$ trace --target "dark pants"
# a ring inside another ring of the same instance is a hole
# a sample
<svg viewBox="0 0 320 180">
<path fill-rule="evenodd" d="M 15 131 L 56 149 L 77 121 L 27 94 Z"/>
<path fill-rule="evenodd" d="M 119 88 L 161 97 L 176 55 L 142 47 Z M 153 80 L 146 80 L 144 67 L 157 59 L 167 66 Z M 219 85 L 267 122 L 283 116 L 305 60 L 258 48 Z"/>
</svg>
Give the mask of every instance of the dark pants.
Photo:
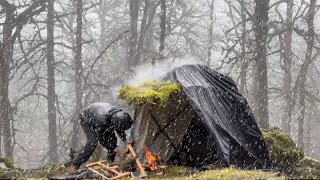
<svg viewBox="0 0 320 180">
<path fill-rule="evenodd" d="M 83 130 L 87 138 L 87 141 L 80 152 L 75 159 L 74 158 L 73 164 L 78 167 L 89 159 L 96 147 L 98 142 L 105 148 L 108 150 L 107 155 L 107 159 L 113 162 L 115 158 L 116 154 L 116 152 L 114 151 L 117 146 L 117 139 L 114 132 L 113 131 L 109 131 L 107 130 L 101 133 L 101 130 L 99 130 L 99 134 L 97 130 L 97 129 L 101 127 L 94 127 L 89 124 L 88 121 L 83 121 L 85 120 L 81 119 L 80 123 Z"/>
</svg>

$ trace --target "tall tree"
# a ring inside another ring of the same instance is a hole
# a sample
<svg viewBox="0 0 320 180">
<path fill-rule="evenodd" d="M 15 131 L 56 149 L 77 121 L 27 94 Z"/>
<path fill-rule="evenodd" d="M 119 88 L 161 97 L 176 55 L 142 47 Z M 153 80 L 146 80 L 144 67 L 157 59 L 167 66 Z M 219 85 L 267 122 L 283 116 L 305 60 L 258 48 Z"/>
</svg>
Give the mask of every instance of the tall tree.
<svg viewBox="0 0 320 180">
<path fill-rule="evenodd" d="M 310 5 L 307 14 L 307 18 L 306 20 L 308 29 L 306 33 L 306 38 L 307 48 L 305 56 L 305 60 L 302 65 L 299 73 L 297 79 L 297 87 L 299 94 L 299 107 L 300 107 L 298 119 L 298 146 L 303 149 L 304 147 L 304 124 L 306 113 L 306 87 L 308 68 L 315 58 L 316 57 L 312 57 L 313 53 L 314 43 L 314 38 L 315 34 L 314 29 L 314 19 L 316 11 L 316 4 L 317 0 L 310 0 Z"/>
<path fill-rule="evenodd" d="M 149 9 L 149 0 L 145 0 L 144 3 L 143 17 L 142 20 L 141 25 L 139 38 L 138 43 L 136 59 L 135 61 L 139 63 L 140 63 L 141 56 L 143 51 L 144 51 L 144 40 L 146 36 L 147 30 L 147 21 Z"/>
<path fill-rule="evenodd" d="M 245 0 L 241 0 L 241 7 L 240 11 L 241 15 L 241 19 L 242 23 L 241 24 L 241 34 L 240 47 L 241 45 L 240 60 L 241 64 L 240 71 L 240 92 L 245 93 L 245 89 L 247 76 L 248 63 L 246 59 L 246 44 L 247 32 L 246 28 L 247 22 L 247 17 L 246 13 Z"/>
<path fill-rule="evenodd" d="M 49 127 L 48 125 L 49 131 L 49 163 L 55 163 L 58 161 L 57 152 L 57 140 L 56 119 L 56 102 L 55 81 L 55 69 L 54 48 L 54 0 L 48 0 L 47 26 L 47 101 L 48 115 Z"/>
<path fill-rule="evenodd" d="M 3 134 L 4 152 L 5 157 L 12 157 L 12 151 L 11 146 L 12 144 L 10 114 L 11 107 L 9 97 L 9 83 L 10 67 L 10 63 L 12 59 L 13 51 L 13 41 L 12 36 L 14 25 L 15 18 L 14 17 L 14 13 L 16 9 L 16 6 L 7 2 L 8 1 L 2 1 L 1 4 L 5 11 L 6 18 L 3 27 L 3 31 L 1 51 L 0 68 L 0 85 L 1 83 L 0 92 L 0 116 L 3 127 Z"/>
<path fill-rule="evenodd" d="M 213 18 L 214 14 L 213 15 L 214 11 L 214 0 L 209 1 L 211 2 L 208 1 L 210 10 L 209 11 L 210 24 L 209 25 L 209 33 L 208 31 L 209 37 L 208 47 L 207 60 L 207 66 L 210 67 L 211 63 L 211 57 L 213 45 L 213 32 L 214 16 Z"/>
<path fill-rule="evenodd" d="M 166 4 L 166 0 L 160 0 L 161 4 L 161 8 L 160 23 L 160 44 L 159 49 L 160 59 L 164 58 L 163 57 L 164 50 L 165 46 L 166 27 L 166 15 L 167 11 Z"/>
<path fill-rule="evenodd" d="M 77 26 L 76 30 L 76 34 L 75 65 L 75 82 L 76 102 L 76 116 L 75 120 L 73 124 L 73 134 L 72 138 L 71 147 L 73 148 L 77 147 L 77 145 L 79 141 L 79 124 L 77 120 L 79 119 L 80 112 L 82 108 L 83 85 L 82 82 L 82 31 L 82 27 L 83 23 L 82 21 L 83 7 L 82 0 L 77 0 L 76 7 L 76 15 L 77 13 L 76 22 Z"/>
<path fill-rule="evenodd" d="M 268 87 L 267 64 L 267 47 L 268 25 L 268 18 L 269 4 L 269 0 L 255 0 L 254 24 L 253 24 L 255 35 L 255 59 L 254 57 L 255 65 L 255 73 L 254 80 L 255 84 L 254 101 L 255 105 L 254 110 L 256 116 L 259 124 L 261 128 L 269 128 L 268 101 Z"/>
<path fill-rule="evenodd" d="M 135 66 L 136 66 L 138 62 L 136 62 L 137 48 L 138 34 L 137 26 L 138 24 L 138 19 L 140 3 L 140 0 L 130 0 L 130 33 L 129 48 L 128 65 L 128 69 L 130 70 Z"/>
<path fill-rule="evenodd" d="M 293 6 L 294 4 L 292 0 L 286 0 L 286 2 L 287 6 L 286 11 L 285 30 L 283 42 L 284 43 L 282 57 L 283 55 L 283 66 L 282 66 L 284 71 L 283 80 L 284 102 L 284 111 L 282 119 L 282 126 L 283 130 L 286 134 L 290 134 L 290 124 L 292 117 L 293 106 L 292 99 L 292 86 L 291 88 L 292 80 L 291 70 L 292 62 L 292 42 L 293 24 L 292 20 Z"/>
<path fill-rule="evenodd" d="M 2 133 L 3 142 L 4 150 L 4 155 L 7 157 L 13 157 L 12 131 L 11 127 L 12 123 L 12 114 L 11 105 L 9 97 L 10 68 L 10 63 L 12 62 L 13 50 L 14 44 L 23 27 L 28 21 L 29 18 L 40 13 L 44 10 L 44 4 L 46 0 L 39 1 L 41 0 L 34 1 L 30 6 L 20 13 L 16 13 L 17 7 L 5 0 L 1 0 L 0 4 L 3 9 L 5 13 L 5 21 L 3 24 L 3 30 L 1 47 L 0 52 L 0 85 L 1 83 L 0 92 L 0 120 L 3 126 Z"/>
</svg>

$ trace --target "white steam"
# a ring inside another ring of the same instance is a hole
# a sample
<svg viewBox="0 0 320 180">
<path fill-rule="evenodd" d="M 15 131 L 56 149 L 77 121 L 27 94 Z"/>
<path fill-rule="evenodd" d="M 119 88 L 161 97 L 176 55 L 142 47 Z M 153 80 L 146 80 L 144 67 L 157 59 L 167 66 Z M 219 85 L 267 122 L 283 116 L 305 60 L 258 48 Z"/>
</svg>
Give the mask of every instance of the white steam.
<svg viewBox="0 0 320 180">
<path fill-rule="evenodd" d="M 142 82 L 144 81 L 151 80 L 160 80 L 161 77 L 165 74 L 173 69 L 182 65 L 189 64 L 202 64 L 204 63 L 191 57 L 184 57 L 182 58 L 170 58 L 164 59 L 164 60 L 153 65 L 150 61 L 150 63 L 146 63 L 142 65 L 138 66 L 134 69 L 134 73 L 133 77 L 128 80 L 125 84 L 126 85 L 132 86 L 137 85 Z M 118 93 L 121 87 L 119 86 L 115 86 L 111 88 L 113 100 L 116 102 L 118 101 L 117 96 Z"/>
<path fill-rule="evenodd" d="M 134 69 L 135 75 L 125 84 L 130 85 L 135 85 L 148 80 L 158 80 L 165 74 L 175 68 L 185 64 L 202 64 L 201 62 L 197 61 L 193 58 L 189 57 L 184 57 L 186 58 L 172 58 L 164 59 L 164 60 L 153 65 L 152 63 L 148 63 L 138 66 Z"/>
</svg>

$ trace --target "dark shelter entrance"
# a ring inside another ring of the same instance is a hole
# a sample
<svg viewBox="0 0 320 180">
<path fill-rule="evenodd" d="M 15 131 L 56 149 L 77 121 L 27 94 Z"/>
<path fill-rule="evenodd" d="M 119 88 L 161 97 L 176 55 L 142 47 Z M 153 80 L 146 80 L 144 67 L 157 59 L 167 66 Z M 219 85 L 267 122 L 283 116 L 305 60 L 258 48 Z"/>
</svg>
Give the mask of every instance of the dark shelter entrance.
<svg viewBox="0 0 320 180">
<path fill-rule="evenodd" d="M 264 139 L 251 111 L 246 99 L 239 93 L 235 84 L 230 78 L 218 73 L 203 65 L 184 65 L 173 70 L 168 73 L 160 80 L 170 82 L 182 84 L 182 92 L 177 94 L 172 94 L 163 106 L 148 103 L 140 105 L 136 108 L 135 115 L 136 120 L 134 126 L 136 145 L 139 156 L 143 158 L 143 150 L 139 148 L 144 144 L 148 146 L 151 151 L 159 153 L 163 161 L 167 163 L 179 163 L 183 165 L 200 167 L 201 166 L 214 163 L 218 160 L 227 165 L 233 165 L 244 168 L 270 168 L 270 163 L 267 148 Z"/>
<path fill-rule="evenodd" d="M 213 141 L 211 143 L 212 137 L 206 127 L 199 118 L 195 115 L 192 119 L 185 135 L 180 145 L 179 151 L 175 153 L 173 157 L 170 159 L 171 163 L 184 166 L 199 167 L 204 165 L 216 163 L 219 161 L 218 156 L 214 148 Z"/>
</svg>

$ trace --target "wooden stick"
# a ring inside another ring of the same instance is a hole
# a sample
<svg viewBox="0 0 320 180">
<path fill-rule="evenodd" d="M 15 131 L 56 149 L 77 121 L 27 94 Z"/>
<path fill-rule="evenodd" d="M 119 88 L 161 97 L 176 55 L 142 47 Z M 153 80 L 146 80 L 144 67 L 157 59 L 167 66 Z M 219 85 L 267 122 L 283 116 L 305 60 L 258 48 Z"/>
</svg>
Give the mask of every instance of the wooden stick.
<svg viewBox="0 0 320 180">
<path fill-rule="evenodd" d="M 115 168 L 117 168 L 117 166 L 111 167 L 105 165 L 101 163 L 99 163 L 99 165 L 112 172 L 118 175 L 121 174 L 123 174 L 119 172 L 114 169 Z"/>
<path fill-rule="evenodd" d="M 118 179 L 124 177 L 126 177 L 130 175 L 130 172 L 123 173 L 119 172 L 116 170 L 114 169 L 118 168 L 118 166 L 114 166 L 110 167 L 102 163 L 104 163 L 107 161 L 103 160 L 101 161 L 96 162 L 86 165 L 87 168 L 93 172 L 109 180 L 113 180 Z M 117 175 L 111 178 L 109 178 L 105 176 L 98 171 L 91 168 L 91 166 L 96 166 L 94 165 L 100 166 L 102 168 L 106 169 L 106 170 L 111 172 L 112 173 Z"/>
<path fill-rule="evenodd" d="M 94 168 L 87 167 L 89 170 L 99 175 L 108 180 L 109 178 L 99 172 L 98 171 L 93 169 Z"/>
<path fill-rule="evenodd" d="M 114 177 L 110 178 L 109 179 L 109 180 L 113 180 L 118 179 L 129 176 L 131 174 L 128 172 L 126 173 L 122 173 Z"/>
<path fill-rule="evenodd" d="M 134 159 L 135 157 L 136 161 L 136 162 L 139 168 L 141 173 L 144 174 L 146 174 L 143 167 L 142 166 L 142 165 L 135 152 L 131 144 L 127 144 L 128 149 L 129 149 L 133 156 Z"/>
</svg>

